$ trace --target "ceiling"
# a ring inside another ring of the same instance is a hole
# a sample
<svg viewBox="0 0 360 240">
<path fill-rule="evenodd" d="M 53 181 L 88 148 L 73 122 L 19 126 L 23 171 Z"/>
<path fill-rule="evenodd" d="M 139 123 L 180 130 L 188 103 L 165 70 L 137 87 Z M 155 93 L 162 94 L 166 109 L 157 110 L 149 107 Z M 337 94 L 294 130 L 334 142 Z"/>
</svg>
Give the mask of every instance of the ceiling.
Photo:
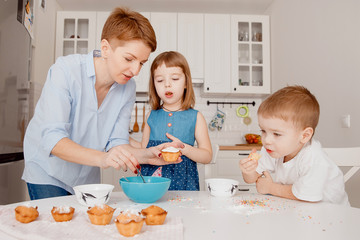
<svg viewBox="0 0 360 240">
<path fill-rule="evenodd" d="M 77 11 L 109 11 L 118 6 L 125 6 L 137 11 L 169 12 L 186 12 L 209 13 L 223 13 L 246 14 L 264 14 L 265 12 L 274 0 L 57 0 L 61 8 L 66 11 L 72 10 Z"/>
</svg>

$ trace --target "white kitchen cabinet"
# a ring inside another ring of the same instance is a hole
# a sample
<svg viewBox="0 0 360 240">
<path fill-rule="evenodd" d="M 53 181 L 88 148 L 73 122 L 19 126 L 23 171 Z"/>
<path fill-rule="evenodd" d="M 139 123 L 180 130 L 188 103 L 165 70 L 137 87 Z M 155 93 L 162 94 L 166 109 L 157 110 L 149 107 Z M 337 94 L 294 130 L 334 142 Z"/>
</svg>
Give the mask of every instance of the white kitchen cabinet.
<svg viewBox="0 0 360 240">
<path fill-rule="evenodd" d="M 238 15 L 232 15 L 231 18 L 231 93 L 270 94 L 270 50 L 269 27 L 269 16 Z"/>
<path fill-rule="evenodd" d="M 205 93 L 229 93 L 230 91 L 230 19 L 230 15 L 226 14 L 205 14 L 204 19 L 204 71 L 205 69 L 204 78 L 204 82 L 203 89 Z"/>
<path fill-rule="evenodd" d="M 86 54 L 90 51 L 95 48 L 96 17 L 96 12 L 77 12 L 73 11 L 69 12 L 65 11 L 61 11 L 57 13 L 56 45 L 56 52 L 55 57 L 58 58 L 58 57 L 76 53 L 81 54 Z"/>
<path fill-rule="evenodd" d="M 157 41 L 157 48 L 155 52 L 151 54 L 151 62 L 157 56 L 161 53 L 167 51 L 177 51 L 177 13 L 167 13 L 155 12 L 151 12 L 150 16 L 150 20 L 155 32 Z"/>
<path fill-rule="evenodd" d="M 217 155 L 215 162 L 207 165 L 206 166 L 207 169 L 206 178 L 224 178 L 238 180 L 239 182 L 239 189 L 245 190 L 249 189 L 250 193 L 256 191 L 256 187 L 255 184 L 248 184 L 244 182 L 241 171 L 239 165 L 239 160 L 248 156 L 251 151 L 249 150 L 220 150 Z"/>
<path fill-rule="evenodd" d="M 190 13 L 178 13 L 177 33 L 178 37 L 178 44 L 177 49 L 180 53 L 184 55 L 188 62 L 191 71 L 191 75 L 194 83 L 203 83 L 204 73 L 204 14 Z"/>
</svg>

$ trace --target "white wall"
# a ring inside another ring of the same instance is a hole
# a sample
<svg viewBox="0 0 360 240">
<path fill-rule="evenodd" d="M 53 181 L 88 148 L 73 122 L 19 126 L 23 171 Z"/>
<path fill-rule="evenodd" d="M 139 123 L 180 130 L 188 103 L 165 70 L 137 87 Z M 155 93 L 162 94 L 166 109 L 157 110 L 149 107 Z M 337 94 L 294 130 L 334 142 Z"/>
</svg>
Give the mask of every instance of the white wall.
<svg viewBox="0 0 360 240">
<path fill-rule="evenodd" d="M 297 84 L 306 86 L 317 98 L 321 107 L 320 121 L 316 131 L 315 137 L 320 140 L 324 147 L 343 147 L 360 146 L 360 140 L 358 136 L 360 129 L 360 112 L 358 103 L 360 102 L 360 45 L 360 30 L 359 26 L 360 20 L 360 0 L 275 0 L 268 10 L 271 23 L 271 38 L 272 88 L 273 92 L 287 85 Z M 346 188 L 349 194 L 352 206 L 360 207 L 360 172 L 346 184 Z M 347 114 L 351 115 L 351 128 L 341 128 L 340 117 Z"/>
<path fill-rule="evenodd" d="M 39 5 L 39 0 L 37 0 L 34 5 L 35 11 L 34 30 L 34 34 L 35 38 L 33 41 L 32 67 L 31 80 L 31 91 L 33 92 L 30 107 L 31 111 L 29 116 L 33 116 L 33 111 L 38 100 L 40 96 L 42 88 L 45 82 L 48 70 L 54 62 L 55 50 L 55 42 L 56 20 L 56 14 L 60 7 L 59 6 L 56 1 L 46 1 L 46 6 L 45 10 L 41 9 Z"/>
</svg>

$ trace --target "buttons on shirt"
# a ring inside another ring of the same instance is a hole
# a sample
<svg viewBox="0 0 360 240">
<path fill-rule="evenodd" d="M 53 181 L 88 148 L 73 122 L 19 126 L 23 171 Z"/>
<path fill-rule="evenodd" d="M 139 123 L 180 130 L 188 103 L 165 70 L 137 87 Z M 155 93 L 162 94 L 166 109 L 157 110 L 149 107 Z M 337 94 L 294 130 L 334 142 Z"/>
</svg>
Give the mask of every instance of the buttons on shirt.
<svg viewBox="0 0 360 240">
<path fill-rule="evenodd" d="M 169 117 L 173 116 L 173 113 L 170 112 L 168 115 Z"/>
<path fill-rule="evenodd" d="M 171 127 L 173 125 L 170 123 L 168 123 L 168 127 Z"/>
</svg>

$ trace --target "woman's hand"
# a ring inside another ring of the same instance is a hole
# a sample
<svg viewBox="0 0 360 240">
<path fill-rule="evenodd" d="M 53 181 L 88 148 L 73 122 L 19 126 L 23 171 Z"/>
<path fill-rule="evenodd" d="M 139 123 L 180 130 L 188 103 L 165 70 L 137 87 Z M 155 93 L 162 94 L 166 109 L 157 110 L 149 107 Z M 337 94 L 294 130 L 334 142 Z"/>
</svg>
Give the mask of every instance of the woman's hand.
<svg viewBox="0 0 360 240">
<path fill-rule="evenodd" d="M 151 147 L 147 149 L 149 152 L 149 160 L 148 164 L 155 165 L 159 165 L 176 164 L 181 162 L 182 161 L 181 156 L 181 152 L 180 150 L 180 155 L 177 161 L 173 162 L 167 162 L 162 158 L 161 154 L 161 150 L 171 146 L 175 148 L 181 149 L 185 147 L 183 143 L 181 142 L 168 142 L 170 143 L 165 143 L 158 145 L 154 147 Z"/>
<path fill-rule="evenodd" d="M 109 167 L 113 167 L 118 170 L 121 168 L 123 171 L 127 171 L 128 168 L 137 175 L 137 169 L 140 169 L 140 166 L 137 160 L 124 146 L 120 145 L 110 149 L 103 157 L 101 160 L 101 168 L 105 169 Z"/>
</svg>

